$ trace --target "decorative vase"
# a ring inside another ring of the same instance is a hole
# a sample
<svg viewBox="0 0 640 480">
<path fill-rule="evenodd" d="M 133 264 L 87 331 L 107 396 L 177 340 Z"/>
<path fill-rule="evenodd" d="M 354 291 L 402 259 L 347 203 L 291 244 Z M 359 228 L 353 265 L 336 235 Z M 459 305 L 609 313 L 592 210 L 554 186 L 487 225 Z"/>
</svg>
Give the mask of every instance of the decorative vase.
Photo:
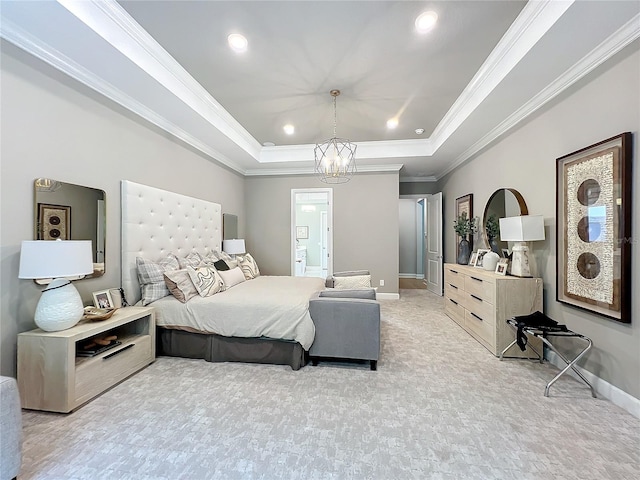
<svg viewBox="0 0 640 480">
<path fill-rule="evenodd" d="M 486 270 L 491 271 L 495 271 L 497 263 L 498 263 L 500 257 L 497 253 L 493 252 L 489 252 L 484 255 L 483 260 L 483 268 Z"/>
<path fill-rule="evenodd" d="M 496 237 L 489 237 L 489 246 L 492 252 L 496 253 L 500 256 L 501 255 L 501 251 Z"/>
<path fill-rule="evenodd" d="M 463 265 L 467 265 L 469 261 L 470 254 L 471 254 L 470 248 L 470 244 L 465 235 L 460 241 L 458 245 L 458 250 L 457 263 Z"/>
</svg>

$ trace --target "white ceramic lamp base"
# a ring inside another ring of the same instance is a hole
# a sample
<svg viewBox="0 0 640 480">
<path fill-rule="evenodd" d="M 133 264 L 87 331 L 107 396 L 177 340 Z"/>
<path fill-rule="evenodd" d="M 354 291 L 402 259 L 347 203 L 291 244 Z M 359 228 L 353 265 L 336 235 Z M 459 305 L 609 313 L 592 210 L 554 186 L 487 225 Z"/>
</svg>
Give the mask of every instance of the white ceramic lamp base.
<svg viewBox="0 0 640 480">
<path fill-rule="evenodd" d="M 512 250 L 512 257 L 510 274 L 514 276 L 523 277 L 531 277 L 530 263 L 528 246 L 524 243 L 517 243 Z"/>
<path fill-rule="evenodd" d="M 43 330 L 48 331 L 58 331 L 70 328 L 78 323 L 82 317 L 84 312 L 82 300 L 75 286 L 68 279 L 54 279 L 43 292 L 37 306 L 34 319 L 37 326 Z"/>
</svg>

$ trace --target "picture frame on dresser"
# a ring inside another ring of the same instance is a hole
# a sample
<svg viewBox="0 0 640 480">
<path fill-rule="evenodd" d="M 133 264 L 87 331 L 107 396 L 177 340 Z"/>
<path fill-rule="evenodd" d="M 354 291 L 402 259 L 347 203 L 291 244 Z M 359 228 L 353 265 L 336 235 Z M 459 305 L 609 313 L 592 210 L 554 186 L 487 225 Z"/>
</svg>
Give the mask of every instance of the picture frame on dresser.
<svg viewBox="0 0 640 480">
<path fill-rule="evenodd" d="M 473 252 L 471 255 L 468 265 L 471 266 L 475 267 L 477 259 L 477 252 Z"/>
<path fill-rule="evenodd" d="M 556 182 L 556 243 L 557 258 L 556 279 L 556 301 L 623 323 L 631 322 L 632 176 L 632 133 L 626 132 L 573 152 L 557 159 Z"/>
<path fill-rule="evenodd" d="M 473 266 L 476 267 L 482 268 L 483 266 L 483 257 L 488 253 L 492 251 L 489 249 L 478 249 L 476 253 L 476 258 L 475 262 Z"/>
</svg>

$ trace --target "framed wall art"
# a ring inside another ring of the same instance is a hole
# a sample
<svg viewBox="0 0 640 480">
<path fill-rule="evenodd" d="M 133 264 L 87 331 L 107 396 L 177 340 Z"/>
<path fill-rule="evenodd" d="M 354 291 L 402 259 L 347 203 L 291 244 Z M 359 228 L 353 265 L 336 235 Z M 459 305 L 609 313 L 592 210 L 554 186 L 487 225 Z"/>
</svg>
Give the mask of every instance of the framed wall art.
<svg viewBox="0 0 640 480">
<path fill-rule="evenodd" d="M 468 219 L 473 219 L 473 194 L 468 194 L 463 196 L 456 199 L 455 208 L 455 219 L 459 218 L 465 211 Z M 469 250 L 473 252 L 473 235 L 470 235 L 468 239 L 469 243 Z M 457 245 L 459 240 L 456 237 L 456 251 L 457 249 Z"/>
<path fill-rule="evenodd" d="M 70 223 L 71 215 L 71 206 L 66 206 L 38 203 L 38 240 L 71 240 L 71 227 Z"/>
<path fill-rule="evenodd" d="M 631 225 L 632 179 L 631 175 L 632 155 L 632 133 L 624 133 L 557 159 L 557 229 L 556 233 L 557 249 L 557 301 L 595 313 L 623 323 L 631 323 Z"/>
<path fill-rule="evenodd" d="M 309 237 L 309 227 L 307 226 L 296 226 L 296 238 L 299 239 L 308 239 Z"/>
</svg>

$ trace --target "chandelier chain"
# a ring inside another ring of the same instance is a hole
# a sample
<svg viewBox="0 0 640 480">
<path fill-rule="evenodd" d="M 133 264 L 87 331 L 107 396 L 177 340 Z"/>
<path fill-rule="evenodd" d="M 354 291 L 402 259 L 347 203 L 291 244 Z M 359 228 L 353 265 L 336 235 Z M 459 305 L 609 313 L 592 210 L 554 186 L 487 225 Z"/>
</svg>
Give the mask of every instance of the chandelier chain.
<svg viewBox="0 0 640 480">
<path fill-rule="evenodd" d="M 334 138 L 337 137 L 337 115 L 336 100 L 337 96 L 334 95 L 333 97 L 334 117 L 334 127 L 333 136 Z"/>
</svg>

